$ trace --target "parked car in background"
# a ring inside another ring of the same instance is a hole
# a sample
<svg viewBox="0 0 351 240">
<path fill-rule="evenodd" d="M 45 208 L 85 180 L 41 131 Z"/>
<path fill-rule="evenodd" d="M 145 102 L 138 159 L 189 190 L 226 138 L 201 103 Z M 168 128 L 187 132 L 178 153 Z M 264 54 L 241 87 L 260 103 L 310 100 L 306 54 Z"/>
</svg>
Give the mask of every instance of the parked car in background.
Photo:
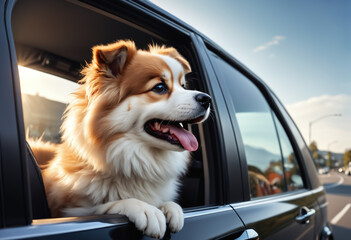
<svg viewBox="0 0 351 240">
<path fill-rule="evenodd" d="M 319 174 L 328 174 L 330 170 L 330 168 L 328 167 L 322 167 L 318 169 Z"/>
<path fill-rule="evenodd" d="M 39 169 L 26 141 L 26 136 L 37 137 L 56 143 L 60 141 L 59 127 L 65 106 L 70 100 L 68 93 L 74 90 L 81 76 L 79 71 L 91 58 L 91 47 L 98 44 L 105 44 L 120 39 L 132 39 L 140 49 L 151 43 L 175 47 L 191 63 L 192 73 L 187 75 L 188 87 L 209 93 L 213 100 L 211 118 L 205 123 L 188 127 L 197 137 L 201 146 L 192 156 L 190 168 L 183 180 L 178 201 L 185 211 L 185 227 L 177 234 L 168 233 L 165 238 L 178 239 L 332 239 L 332 233 L 327 221 L 327 202 L 324 188 L 319 181 L 309 150 L 295 125 L 279 100 L 267 85 L 238 61 L 201 33 L 149 2 L 145 1 L 111 1 L 73 0 L 69 1 L 53 0 L 6 0 L 1 2 L 0 51 L 1 70 L 0 89 L 0 174 L 0 239 L 146 239 L 124 216 L 112 215 L 66 218 L 51 218 Z"/>
<path fill-rule="evenodd" d="M 351 162 L 349 162 L 345 168 L 344 172 L 345 172 L 346 175 L 351 175 Z"/>
</svg>

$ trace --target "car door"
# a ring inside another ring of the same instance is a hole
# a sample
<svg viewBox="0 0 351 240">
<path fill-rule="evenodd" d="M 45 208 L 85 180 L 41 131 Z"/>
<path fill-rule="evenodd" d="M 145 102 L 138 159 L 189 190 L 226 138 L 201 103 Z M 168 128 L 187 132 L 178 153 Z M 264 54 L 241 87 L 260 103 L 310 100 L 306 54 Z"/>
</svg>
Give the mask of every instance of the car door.
<svg viewBox="0 0 351 240">
<path fill-rule="evenodd" d="M 235 131 L 241 164 L 244 189 L 245 201 L 231 204 L 243 221 L 246 227 L 254 229 L 261 239 L 316 239 L 315 226 L 316 218 L 320 219 L 321 215 L 317 199 L 325 192 L 316 178 L 315 170 L 306 146 L 296 130 L 292 130 L 293 126 L 287 124 L 282 114 L 276 106 L 265 85 L 259 81 L 243 67 L 235 61 L 226 61 L 221 58 L 221 53 L 208 52 L 225 97 Z"/>
<path fill-rule="evenodd" d="M 11 20 L 15 22 L 11 15 L 16 1 L 9 0 L 1 3 L 1 30 L 1 65 L 3 77 L 1 79 L 1 100 L 0 110 L 5 113 L 1 115 L 0 162 L 1 160 L 0 197 L 1 210 L 0 215 L 0 239 L 149 239 L 135 229 L 124 216 L 114 215 L 64 218 L 34 218 L 31 200 L 31 187 L 29 167 L 29 158 L 26 153 L 24 112 L 22 108 L 26 108 L 22 103 L 17 56 L 20 55 L 12 32 L 20 29 L 12 29 Z M 213 106 L 216 116 L 207 124 L 201 125 L 192 131 L 198 132 L 202 147 L 198 155 L 201 157 L 199 167 L 195 164 L 193 173 L 199 170 L 201 177 L 197 178 L 187 175 L 189 186 L 194 182 L 202 182 L 203 193 L 198 195 L 202 198 L 191 204 L 184 203 L 185 221 L 184 228 L 177 234 L 166 233 L 165 239 L 234 239 L 246 235 L 244 225 L 239 217 L 226 200 L 226 186 L 227 177 L 222 179 L 222 171 L 227 176 L 226 155 L 234 150 L 225 150 L 218 144 L 225 142 L 229 144 L 234 141 L 234 137 L 226 133 L 222 133 L 221 124 L 230 124 L 229 114 L 221 115 L 220 106 L 225 102 L 219 91 L 213 97 L 214 102 L 218 104 Z M 200 77 L 194 85 L 199 89 L 214 92 L 210 84 L 211 79 L 206 76 L 204 72 L 205 67 L 201 65 L 201 57 L 192 46 L 192 33 L 158 15 L 151 12 L 142 5 L 132 2 L 122 2 L 100 1 L 99 3 L 86 1 L 84 3 L 53 1 L 48 4 L 43 0 L 40 5 L 37 1 L 32 1 L 37 12 L 33 15 L 39 20 L 42 7 L 49 6 L 53 14 L 63 9 L 62 16 L 66 19 L 75 11 L 79 11 L 80 7 L 84 8 L 84 13 L 90 11 L 87 15 L 81 14 L 79 18 L 90 17 L 102 18 L 104 16 L 123 22 L 128 20 L 133 22 L 132 26 L 136 28 L 156 28 L 159 33 L 166 29 L 170 36 L 182 36 L 190 55 L 195 58 L 192 62 Z M 60 77 L 73 76 L 66 71 L 69 58 L 56 57 L 51 54 L 45 56 L 51 59 L 36 58 L 31 64 L 39 69 L 45 65 L 51 68 L 44 69 L 49 73 L 56 63 L 67 72 L 61 72 Z M 24 17 L 30 10 L 27 5 L 22 6 L 19 17 Z M 51 20 L 41 23 L 50 27 L 50 22 L 55 20 L 50 12 L 43 11 Z M 124 13 L 116 17 L 111 17 L 114 13 L 114 9 L 119 9 Z M 61 25 L 60 29 L 48 28 L 54 31 L 66 30 L 70 25 Z M 190 188 L 188 195 L 197 195 L 194 188 Z M 30 4 L 31 1 L 18 1 L 18 4 Z M 36 42 L 35 35 L 30 35 L 32 41 Z M 36 27 L 37 35 L 41 34 L 40 29 Z M 46 47 L 50 47 L 50 43 L 46 41 Z M 152 35 L 152 30 L 148 30 L 148 34 Z M 52 34 L 62 36 L 58 33 L 50 32 Z M 143 26 L 135 26 L 141 22 Z M 65 40 L 70 37 L 66 33 Z M 94 8 L 88 3 L 95 4 Z M 186 199 L 185 194 L 180 195 Z"/>
</svg>

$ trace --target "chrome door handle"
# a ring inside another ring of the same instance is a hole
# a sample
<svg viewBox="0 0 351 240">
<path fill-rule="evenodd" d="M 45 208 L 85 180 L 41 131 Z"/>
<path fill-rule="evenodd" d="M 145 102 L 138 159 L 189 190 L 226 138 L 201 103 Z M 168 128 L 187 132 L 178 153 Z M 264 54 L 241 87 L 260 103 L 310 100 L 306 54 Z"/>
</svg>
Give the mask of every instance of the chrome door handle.
<svg viewBox="0 0 351 240">
<path fill-rule="evenodd" d="M 246 230 L 242 233 L 240 237 L 239 237 L 234 240 L 258 240 L 259 238 L 258 233 L 253 229 L 248 229 Z"/>
<path fill-rule="evenodd" d="M 296 221 L 301 224 L 308 224 L 310 221 L 310 217 L 314 215 L 316 212 L 314 208 L 310 209 L 306 207 L 302 207 L 300 210 L 300 216 L 299 214 L 296 218 Z"/>
</svg>

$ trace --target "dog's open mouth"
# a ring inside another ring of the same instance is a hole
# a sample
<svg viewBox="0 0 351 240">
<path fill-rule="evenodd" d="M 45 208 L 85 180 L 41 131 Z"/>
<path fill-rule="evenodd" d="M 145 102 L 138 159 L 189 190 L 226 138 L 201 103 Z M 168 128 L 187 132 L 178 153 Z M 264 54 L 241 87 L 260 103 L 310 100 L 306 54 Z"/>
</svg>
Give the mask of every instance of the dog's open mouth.
<svg viewBox="0 0 351 240">
<path fill-rule="evenodd" d="M 167 141 L 173 145 L 177 145 L 189 151 L 196 151 L 198 147 L 198 142 L 195 136 L 190 132 L 184 129 L 181 122 L 171 121 L 167 121 L 156 119 L 154 119 L 147 122 L 144 127 L 146 132 L 151 135 L 157 138 Z M 195 120 L 185 122 L 182 124 L 198 122 L 196 118 Z"/>
</svg>

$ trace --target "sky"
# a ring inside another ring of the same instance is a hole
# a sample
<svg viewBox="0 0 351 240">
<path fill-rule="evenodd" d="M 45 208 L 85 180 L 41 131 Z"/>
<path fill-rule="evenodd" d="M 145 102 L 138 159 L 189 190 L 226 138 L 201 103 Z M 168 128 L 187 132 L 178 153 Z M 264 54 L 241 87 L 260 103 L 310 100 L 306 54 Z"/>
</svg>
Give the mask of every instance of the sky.
<svg viewBox="0 0 351 240">
<path fill-rule="evenodd" d="M 222 0 L 218 1 L 206 0 L 152 0 L 152 2 L 189 24 L 207 36 L 250 69 L 264 81 L 276 94 L 283 103 L 299 128 L 306 142 L 309 143 L 309 135 L 311 130 L 311 140 L 316 141 L 319 149 L 342 153 L 351 148 L 351 1 L 347 0 L 297 0 L 293 1 L 281 0 Z M 314 122 L 321 117 L 334 114 L 341 114 L 341 116 L 330 116 Z M 312 127 L 308 128 L 311 121 Z"/>
</svg>

